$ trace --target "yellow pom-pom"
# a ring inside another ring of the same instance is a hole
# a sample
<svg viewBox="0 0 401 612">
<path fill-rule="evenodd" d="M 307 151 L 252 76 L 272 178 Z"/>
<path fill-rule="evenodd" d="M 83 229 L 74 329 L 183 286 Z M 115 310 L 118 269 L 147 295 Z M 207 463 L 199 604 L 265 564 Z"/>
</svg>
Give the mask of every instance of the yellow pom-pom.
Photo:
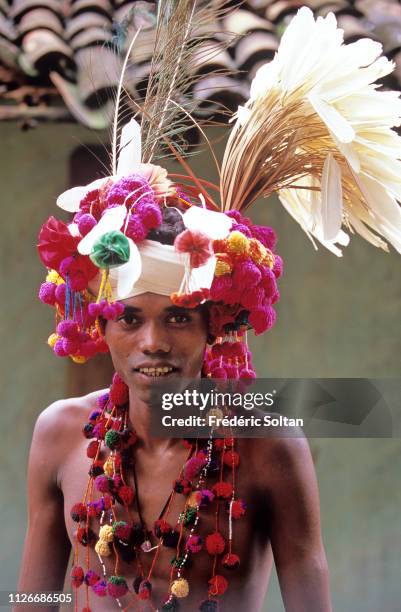
<svg viewBox="0 0 401 612">
<path fill-rule="evenodd" d="M 228 251 L 236 255 L 241 255 L 249 253 L 249 241 L 247 237 L 239 231 L 235 230 L 236 231 L 231 232 L 228 239 Z"/>
<path fill-rule="evenodd" d="M 112 526 L 110 525 L 103 525 L 100 530 L 99 533 L 99 542 L 100 540 L 107 543 L 111 543 L 113 540 L 113 533 Z"/>
<path fill-rule="evenodd" d="M 252 259 L 255 263 L 261 264 L 267 255 L 267 250 L 265 246 L 258 240 L 252 237 L 249 242 L 249 254 Z"/>
<path fill-rule="evenodd" d="M 223 419 L 224 415 L 223 411 L 219 408 L 212 408 L 206 413 L 206 417 L 208 426 L 212 426 L 216 425 L 217 420 L 219 420 Z M 210 417 L 214 417 L 213 419 Z"/>
<path fill-rule="evenodd" d="M 267 266 L 272 269 L 274 266 L 275 261 L 275 257 L 273 253 L 268 249 L 266 249 L 267 253 L 265 258 L 263 259 L 262 264 Z"/>
<path fill-rule="evenodd" d="M 104 464 L 103 468 L 106 475 L 111 477 L 114 473 L 114 463 L 112 458 L 110 457 L 109 457 Z"/>
<path fill-rule="evenodd" d="M 172 594 L 176 596 L 178 598 L 183 598 L 188 596 L 189 592 L 189 585 L 186 579 L 182 578 L 179 578 L 172 583 L 171 590 Z"/>
<path fill-rule="evenodd" d="M 46 278 L 46 282 L 49 282 L 54 283 L 58 285 L 64 283 L 64 279 L 60 276 L 56 270 L 50 270 L 47 275 Z"/>
<path fill-rule="evenodd" d="M 188 496 L 187 501 L 187 506 L 192 508 L 196 508 L 199 504 L 199 493 L 198 491 L 194 491 Z"/>
<path fill-rule="evenodd" d="M 58 334 L 54 333 L 53 333 L 48 337 L 47 344 L 52 348 L 54 347 L 56 342 L 60 339 L 60 336 Z"/>
<path fill-rule="evenodd" d="M 76 363 L 81 364 L 85 363 L 88 360 L 84 357 L 79 355 L 72 355 L 74 356 L 70 356 L 72 360 Z"/>
<path fill-rule="evenodd" d="M 214 275 L 217 277 L 221 276 L 225 274 L 231 273 L 232 269 L 232 266 L 227 262 L 220 259 L 218 259 L 216 263 L 216 265 Z"/>
<path fill-rule="evenodd" d="M 107 542 L 101 539 L 99 539 L 95 546 L 95 552 L 102 557 L 110 556 L 111 554 L 111 550 Z"/>
</svg>

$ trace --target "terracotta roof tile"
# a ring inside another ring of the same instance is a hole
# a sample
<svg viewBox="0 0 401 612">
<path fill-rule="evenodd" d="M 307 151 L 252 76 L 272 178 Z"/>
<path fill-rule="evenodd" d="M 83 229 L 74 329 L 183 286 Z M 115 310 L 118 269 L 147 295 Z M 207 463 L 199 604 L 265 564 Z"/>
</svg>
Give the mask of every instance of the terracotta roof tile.
<svg viewBox="0 0 401 612">
<path fill-rule="evenodd" d="M 139 25 L 143 27 L 131 55 L 131 64 L 127 71 L 127 83 L 131 95 L 139 97 L 146 86 L 154 40 L 155 2 L 142 0 L 0 0 L 0 119 L 25 119 L 29 122 L 30 118 L 75 120 L 95 129 L 107 127 L 110 120 L 113 92 L 116 86 L 122 61 L 111 48 L 119 45 L 123 54 Z M 237 11 L 227 15 L 217 24 L 204 50 L 208 57 L 208 66 L 201 69 L 202 78 L 193 89 L 203 112 L 215 113 L 215 103 L 219 101 L 233 108 L 248 96 L 249 82 L 260 65 L 272 58 L 285 27 L 301 5 L 308 4 L 318 16 L 334 11 L 349 42 L 365 35 L 383 43 L 385 52 L 397 63 L 395 72 L 384 84 L 399 88 L 401 84 L 401 5 L 395 0 L 247 0 Z M 217 52 L 219 42 L 223 37 L 223 31 L 230 31 L 239 35 L 229 49 Z M 233 71 L 229 74 L 208 74 L 212 67 Z"/>
</svg>

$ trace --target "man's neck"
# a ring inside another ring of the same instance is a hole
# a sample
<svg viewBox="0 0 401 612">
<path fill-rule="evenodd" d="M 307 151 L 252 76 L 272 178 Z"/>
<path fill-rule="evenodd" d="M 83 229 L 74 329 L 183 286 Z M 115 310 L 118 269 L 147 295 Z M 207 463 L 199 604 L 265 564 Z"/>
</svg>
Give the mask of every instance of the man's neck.
<svg viewBox="0 0 401 612">
<path fill-rule="evenodd" d="M 156 408 L 149 403 L 142 400 L 136 395 L 135 391 L 130 388 L 129 395 L 129 421 L 138 438 L 138 447 L 142 447 L 143 450 L 154 453 L 161 453 L 170 449 L 180 443 L 180 439 L 156 437 L 151 434 L 151 411 Z"/>
</svg>

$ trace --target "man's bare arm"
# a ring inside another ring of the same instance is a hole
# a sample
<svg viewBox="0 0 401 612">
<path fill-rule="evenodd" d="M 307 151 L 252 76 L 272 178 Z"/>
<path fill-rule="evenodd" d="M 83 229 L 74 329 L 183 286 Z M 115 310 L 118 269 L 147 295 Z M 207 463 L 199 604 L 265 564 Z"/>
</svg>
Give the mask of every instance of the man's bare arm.
<svg viewBox="0 0 401 612">
<path fill-rule="evenodd" d="M 71 547 L 65 528 L 64 518 L 63 497 L 61 490 L 57 487 L 57 472 L 60 459 L 60 445 L 58 440 L 60 433 L 60 412 L 62 408 L 62 402 L 57 402 L 44 411 L 39 417 L 36 424 L 31 445 L 28 468 L 28 523 L 18 586 L 19 591 L 30 592 L 62 590 Z M 23 611 L 24 607 L 18 606 L 18 612 Z M 47 611 L 52 609 L 46 606 Z"/>
<path fill-rule="evenodd" d="M 269 465 L 265 467 L 270 471 L 272 482 L 270 497 L 272 518 L 271 531 L 271 543 L 281 590 L 286 612 L 328 612 L 332 610 L 330 598 L 328 568 L 321 534 L 319 497 L 314 466 L 307 441 L 303 438 L 288 438 L 275 441 L 272 454 L 268 459 Z"/>
</svg>

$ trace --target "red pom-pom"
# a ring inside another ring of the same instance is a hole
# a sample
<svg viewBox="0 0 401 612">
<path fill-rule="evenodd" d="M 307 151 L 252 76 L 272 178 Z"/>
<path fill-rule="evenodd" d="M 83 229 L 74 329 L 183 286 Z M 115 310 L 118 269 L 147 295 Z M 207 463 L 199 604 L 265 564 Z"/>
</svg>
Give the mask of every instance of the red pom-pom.
<svg viewBox="0 0 401 612">
<path fill-rule="evenodd" d="M 186 253 L 190 255 L 190 266 L 193 268 L 197 268 L 205 264 L 209 259 L 213 253 L 211 241 L 206 235 L 201 232 L 187 229 L 177 235 L 174 242 L 174 246 L 177 251 L 182 253 Z"/>
<path fill-rule="evenodd" d="M 229 450 L 231 451 L 226 451 L 224 454 L 223 462 L 226 466 L 231 467 L 236 467 L 238 466 L 240 462 L 240 458 L 239 454 L 235 451 Z"/>
<path fill-rule="evenodd" d="M 84 580 L 84 571 L 82 567 L 80 566 L 73 566 L 71 572 L 71 578 L 72 586 L 76 588 L 82 585 L 82 584 Z"/>
<path fill-rule="evenodd" d="M 71 509 L 70 514 L 73 521 L 78 522 L 85 520 L 86 520 L 87 513 L 86 506 L 82 503 L 75 503 Z"/>
<path fill-rule="evenodd" d="M 117 494 L 123 504 L 128 506 L 133 503 L 134 497 L 134 491 L 132 487 L 128 485 L 122 485 L 118 490 Z"/>
<path fill-rule="evenodd" d="M 222 561 L 222 564 L 226 569 L 233 570 L 238 568 L 240 564 L 240 559 L 238 555 L 231 553 L 227 553 L 224 557 Z"/>
<path fill-rule="evenodd" d="M 161 536 L 166 534 L 172 531 L 172 527 L 171 526 L 168 522 L 163 519 L 158 519 L 154 524 L 154 533 L 156 537 L 160 538 Z"/>
<path fill-rule="evenodd" d="M 138 595 L 139 599 L 143 600 L 147 600 L 150 598 L 151 594 L 152 586 L 150 582 L 146 580 L 143 580 L 139 585 L 138 591 Z"/>
<path fill-rule="evenodd" d="M 220 554 L 224 551 L 225 547 L 225 541 L 222 535 L 218 532 L 214 532 L 206 537 L 206 549 L 210 555 L 215 555 Z"/>
<path fill-rule="evenodd" d="M 217 498 L 221 500 L 229 499 L 232 496 L 233 490 L 231 483 L 220 481 L 213 486 L 213 491 Z"/>
<path fill-rule="evenodd" d="M 238 519 L 244 515 L 245 513 L 245 503 L 240 499 L 232 502 L 231 507 L 231 512 L 233 519 Z M 229 514 L 230 510 L 230 504 L 227 504 L 227 511 Z"/>
<path fill-rule="evenodd" d="M 222 576 L 217 574 L 211 578 L 208 582 L 210 586 L 208 592 L 209 596 L 213 597 L 214 596 L 220 596 L 224 594 L 228 586 L 228 581 Z"/>
<path fill-rule="evenodd" d="M 114 405 L 122 405 L 126 404 L 129 400 L 129 392 L 127 386 L 118 374 L 113 375 L 113 381 L 110 390 L 110 399 Z"/>
<path fill-rule="evenodd" d="M 173 482 L 173 488 L 175 492 L 180 493 L 184 495 L 188 495 L 192 490 L 192 485 L 191 481 L 185 478 L 180 478 L 182 479 L 178 479 Z"/>
</svg>

